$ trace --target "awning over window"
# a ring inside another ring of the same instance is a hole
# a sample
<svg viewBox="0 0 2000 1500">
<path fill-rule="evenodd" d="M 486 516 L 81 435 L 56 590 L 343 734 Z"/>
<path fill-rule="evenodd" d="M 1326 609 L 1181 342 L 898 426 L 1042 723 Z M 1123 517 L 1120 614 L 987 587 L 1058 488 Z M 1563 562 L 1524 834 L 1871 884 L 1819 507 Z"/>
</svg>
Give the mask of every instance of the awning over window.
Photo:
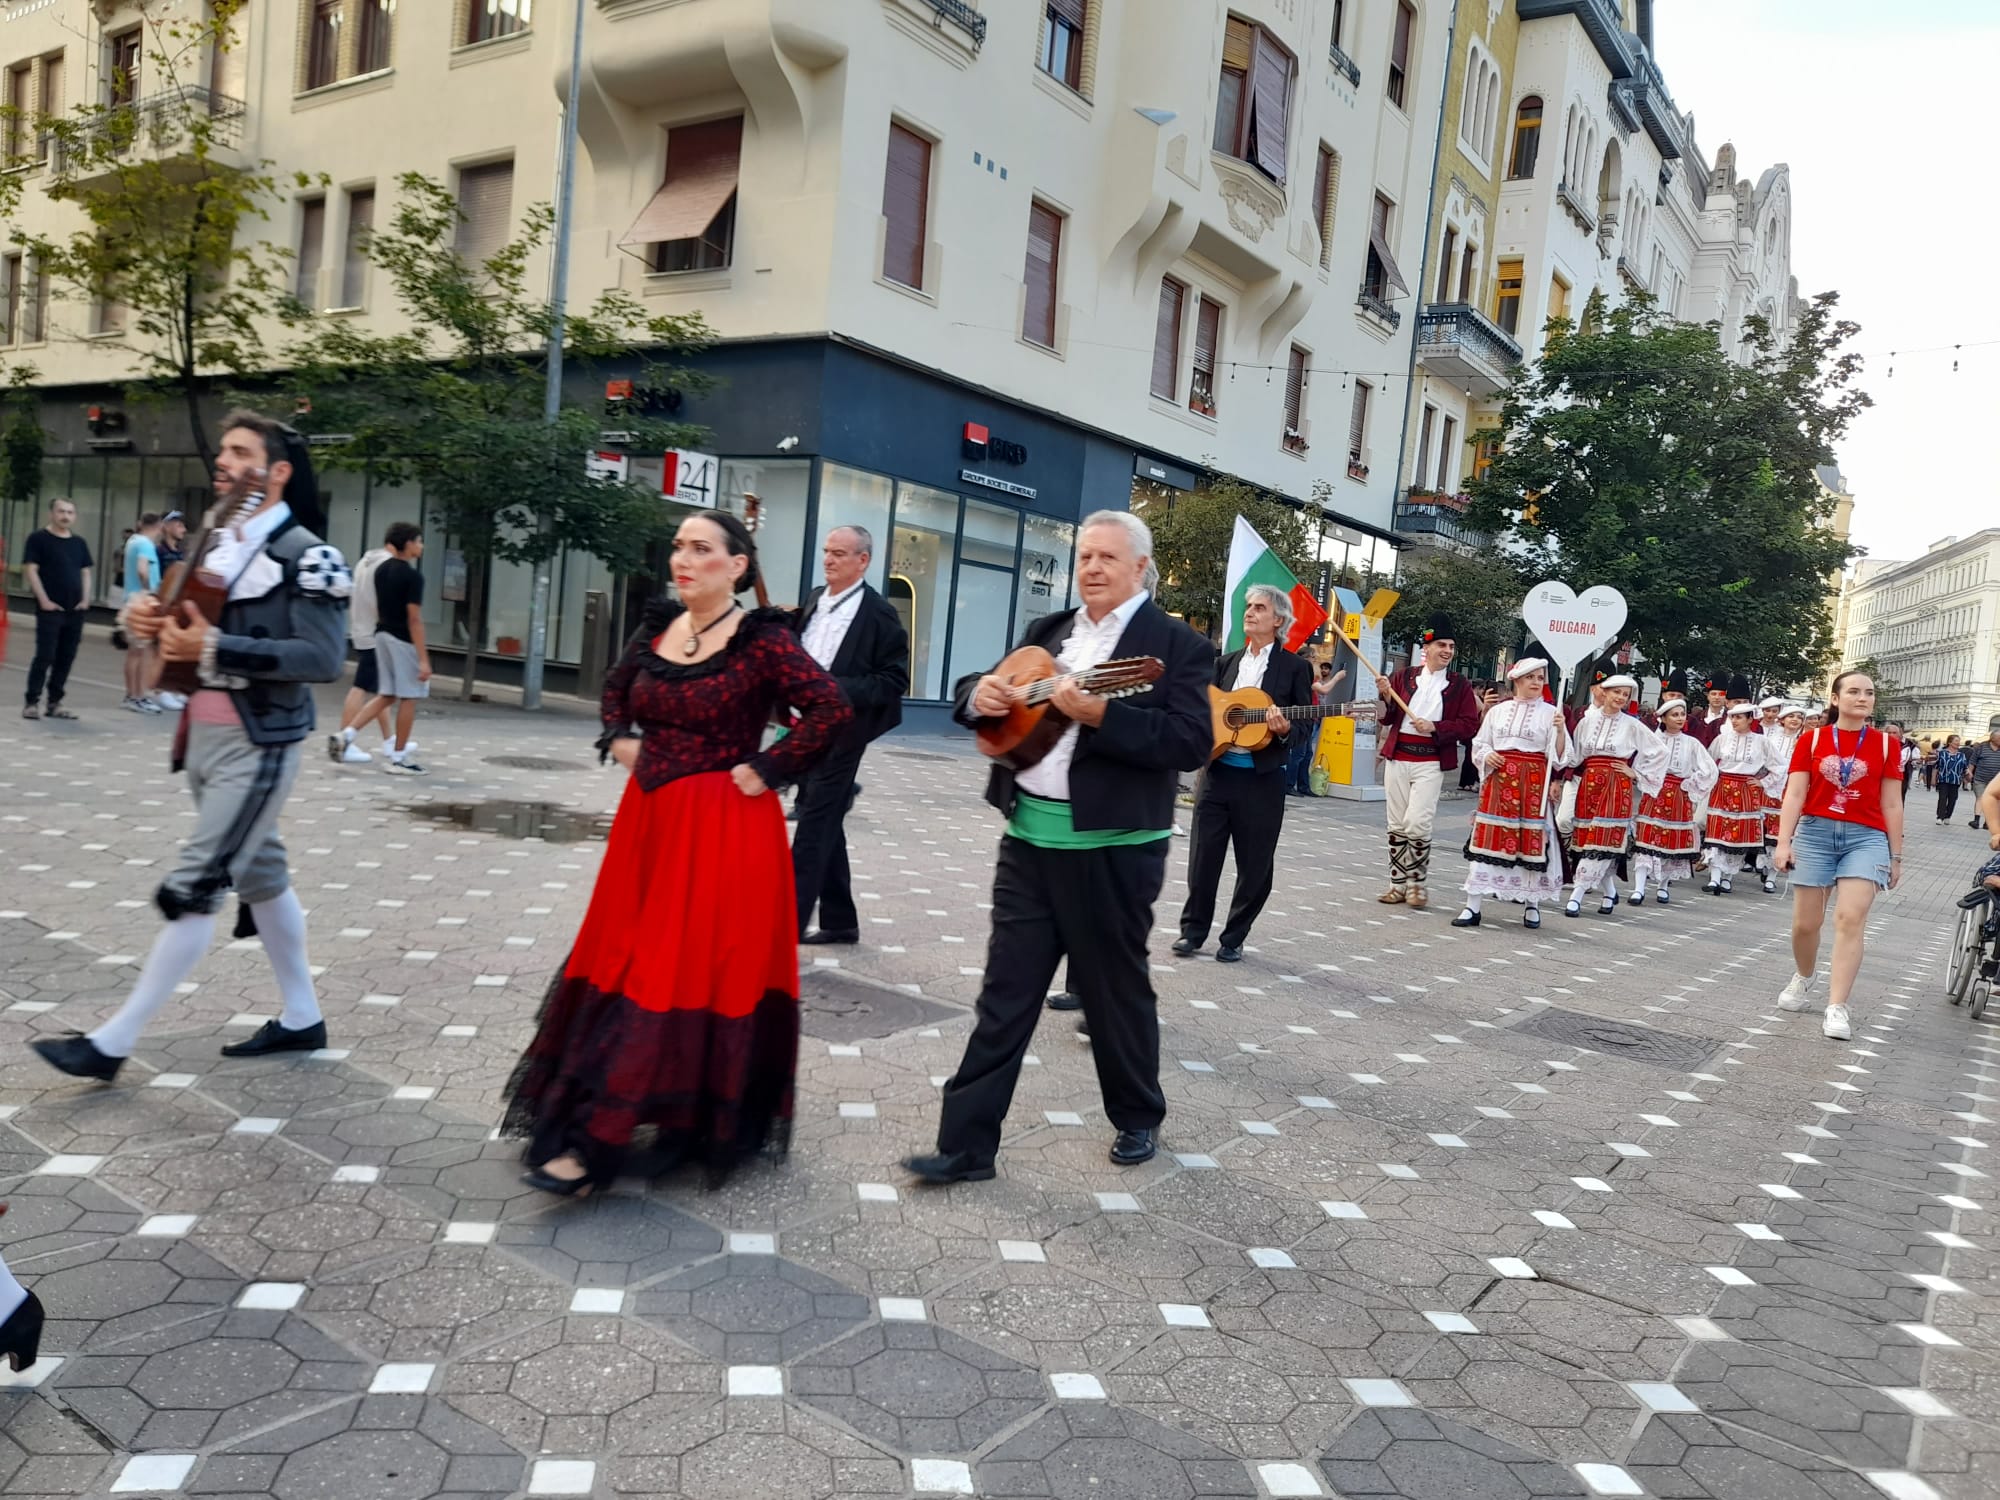
<svg viewBox="0 0 2000 1500">
<path fill-rule="evenodd" d="M 670 132 L 665 181 L 618 243 L 624 248 L 701 237 L 737 190 L 742 132 L 742 116 L 691 126 L 676 127 Z"/>
<path fill-rule="evenodd" d="M 1386 282 L 1391 286 L 1409 295 L 1410 288 L 1402 276 L 1387 243 L 1382 227 L 1378 224 L 1371 225 L 1370 242 L 1371 250 L 1382 266 Z"/>
</svg>

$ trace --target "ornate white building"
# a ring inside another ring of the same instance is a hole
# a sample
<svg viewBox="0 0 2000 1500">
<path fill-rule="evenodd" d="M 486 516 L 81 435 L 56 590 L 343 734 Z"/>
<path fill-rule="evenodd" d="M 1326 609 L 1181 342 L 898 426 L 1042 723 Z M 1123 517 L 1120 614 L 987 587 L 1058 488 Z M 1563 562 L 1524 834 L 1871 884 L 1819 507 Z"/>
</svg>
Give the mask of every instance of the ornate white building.
<svg viewBox="0 0 2000 1500">
<path fill-rule="evenodd" d="M 1947 537 L 1933 544 L 1922 557 L 1907 561 L 1864 559 L 1851 569 L 1839 604 L 1844 625 L 1843 665 L 1873 660 L 1888 689 L 1879 703 L 1882 715 L 1900 720 L 1912 733 L 1935 739 L 1951 732 L 1983 738 L 1991 715 L 2000 712 L 2000 528 L 1986 528 L 1965 537 Z"/>
</svg>

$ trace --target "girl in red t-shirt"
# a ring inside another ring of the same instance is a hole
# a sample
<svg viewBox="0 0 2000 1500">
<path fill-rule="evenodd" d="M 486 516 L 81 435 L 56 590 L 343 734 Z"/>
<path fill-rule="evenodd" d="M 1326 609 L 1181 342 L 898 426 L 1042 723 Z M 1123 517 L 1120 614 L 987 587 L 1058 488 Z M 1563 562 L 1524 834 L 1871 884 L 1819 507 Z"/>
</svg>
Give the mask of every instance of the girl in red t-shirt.
<svg viewBox="0 0 2000 1500">
<path fill-rule="evenodd" d="M 1835 933 L 1823 1035 L 1842 1040 L 1852 1035 L 1847 1003 L 1862 961 L 1865 922 L 1877 890 L 1893 889 L 1899 880 L 1903 832 L 1902 742 L 1870 725 L 1877 690 L 1867 673 L 1849 670 L 1834 677 L 1827 725 L 1802 731 L 1793 750 L 1773 859 L 1779 868 L 1791 870 L 1794 895 L 1792 942 L 1796 972 L 1777 1000 L 1780 1010 L 1806 1009 L 1827 905 L 1826 890 L 1835 887 Z"/>
</svg>

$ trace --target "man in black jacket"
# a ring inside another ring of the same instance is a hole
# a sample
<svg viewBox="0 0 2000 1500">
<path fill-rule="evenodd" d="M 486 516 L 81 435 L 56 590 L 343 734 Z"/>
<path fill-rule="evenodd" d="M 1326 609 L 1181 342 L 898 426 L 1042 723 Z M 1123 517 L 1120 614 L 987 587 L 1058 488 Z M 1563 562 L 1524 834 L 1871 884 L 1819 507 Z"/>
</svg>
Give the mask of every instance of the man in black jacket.
<svg viewBox="0 0 2000 1500">
<path fill-rule="evenodd" d="M 806 650 L 839 684 L 854 714 L 847 728 L 800 784 L 792 851 L 801 942 L 812 944 L 851 944 L 859 941 L 859 921 L 852 893 L 844 824 L 856 787 L 855 778 L 868 743 L 899 725 L 909 681 L 909 643 L 900 615 L 864 578 L 872 560 L 873 538 L 865 528 L 849 524 L 830 531 L 822 547 L 824 587 L 813 592 L 794 619 Z M 808 926 L 817 904 L 820 920 L 817 930 Z"/>
<path fill-rule="evenodd" d="M 1293 725 L 1282 711 L 1314 704 L 1312 667 L 1278 642 L 1289 634 L 1293 617 L 1289 598 L 1274 586 L 1254 585 L 1247 592 L 1243 621 L 1246 645 L 1220 658 L 1213 683 L 1224 692 L 1256 687 L 1273 700 L 1264 717 L 1272 738 L 1255 751 L 1228 749 L 1207 769 L 1195 808 L 1188 871 L 1189 893 L 1180 916 L 1180 938 L 1173 944 L 1174 953 L 1188 957 L 1204 946 L 1212 921 L 1224 856 L 1234 842 L 1237 880 L 1216 958 L 1221 962 L 1239 962 L 1244 941 L 1272 891 L 1275 856 L 1285 810 L 1286 770 L 1292 736 L 1311 732 L 1306 724 Z"/>
<path fill-rule="evenodd" d="M 1146 946 L 1170 851 L 1178 774 L 1204 764 L 1211 746 L 1206 690 L 1215 662 L 1211 644 L 1151 602 L 1152 536 L 1142 521 L 1126 512 L 1099 511 L 1080 528 L 1075 571 L 1082 608 L 1047 615 L 1029 627 L 1024 641 L 1052 652 L 1062 673 L 1080 672 L 1114 659 L 1153 657 L 1163 664 L 1158 681 L 1130 696 L 1106 699 L 1065 682 L 1050 701 L 1071 724 L 1044 759 L 1017 774 L 996 764 L 986 799 L 1008 817 L 993 885 L 992 924 L 975 1027 L 958 1070 L 945 1087 L 936 1154 L 909 1158 L 908 1169 L 931 1184 L 992 1178 L 1004 1119 L 1051 980 L 1067 954 L 1069 986 L 1082 1000 L 1107 1117 L 1118 1132 L 1110 1159 L 1123 1166 L 1151 1159 L 1166 1103 L 1158 1081 L 1159 1027 Z M 1011 703 L 1007 682 L 989 673 L 957 684 L 957 717 L 970 727 L 1001 718 Z"/>
</svg>

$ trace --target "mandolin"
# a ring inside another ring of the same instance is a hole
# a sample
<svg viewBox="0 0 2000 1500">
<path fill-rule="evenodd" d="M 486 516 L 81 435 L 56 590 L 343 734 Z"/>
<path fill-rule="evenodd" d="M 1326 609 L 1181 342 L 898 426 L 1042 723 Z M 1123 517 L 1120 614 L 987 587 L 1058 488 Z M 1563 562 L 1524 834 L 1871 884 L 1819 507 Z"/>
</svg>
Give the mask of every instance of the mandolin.
<svg viewBox="0 0 2000 1500">
<path fill-rule="evenodd" d="M 1054 657 L 1040 646 L 1026 645 L 1009 654 L 992 673 L 1008 682 L 1012 706 L 1004 717 L 982 723 L 975 733 L 980 752 L 1019 772 L 1036 764 L 1051 750 L 1071 722 L 1050 701 L 1058 687 L 1067 682 L 1098 696 L 1115 699 L 1143 691 L 1163 675 L 1164 665 L 1158 657 L 1122 658 L 1076 672 L 1062 673 Z"/>
<path fill-rule="evenodd" d="M 1273 703 L 1269 695 L 1254 687 L 1226 692 L 1212 685 L 1209 689 L 1213 739 L 1211 761 L 1232 748 L 1251 752 L 1265 746 L 1273 736 L 1264 716 Z M 1282 708 L 1280 712 L 1292 723 L 1311 722 L 1343 715 L 1347 710 L 1344 705 L 1314 705 Z"/>
<path fill-rule="evenodd" d="M 228 600 L 229 580 L 198 566 L 221 516 L 235 514 L 242 502 L 238 499 L 217 500 L 204 515 L 200 529 L 189 540 L 183 560 L 165 570 L 157 597 L 168 619 L 184 619 L 183 604 L 192 603 L 204 622 L 219 626 Z M 197 661 L 163 661 L 157 686 L 187 698 L 201 689 Z"/>
</svg>

